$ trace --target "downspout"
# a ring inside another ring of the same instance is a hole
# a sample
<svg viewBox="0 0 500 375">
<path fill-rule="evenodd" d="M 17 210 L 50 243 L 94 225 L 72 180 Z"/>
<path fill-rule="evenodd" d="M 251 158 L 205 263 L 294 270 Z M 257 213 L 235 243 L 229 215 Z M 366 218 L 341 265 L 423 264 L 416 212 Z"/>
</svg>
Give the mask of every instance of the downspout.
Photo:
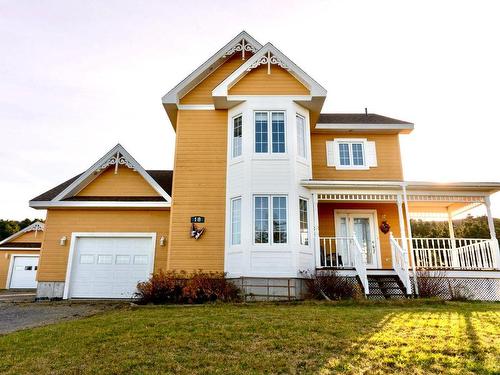
<svg viewBox="0 0 500 375">
<path fill-rule="evenodd" d="M 406 187 L 406 183 L 404 182 L 402 183 L 403 199 L 405 209 L 405 213 L 407 225 L 409 248 L 411 259 L 412 268 L 413 276 L 414 290 L 416 295 L 420 294 L 419 293 L 417 279 L 416 267 L 416 263 L 415 256 L 413 248 L 413 241 L 411 226 L 410 216 L 408 207 L 408 203 Z"/>
</svg>

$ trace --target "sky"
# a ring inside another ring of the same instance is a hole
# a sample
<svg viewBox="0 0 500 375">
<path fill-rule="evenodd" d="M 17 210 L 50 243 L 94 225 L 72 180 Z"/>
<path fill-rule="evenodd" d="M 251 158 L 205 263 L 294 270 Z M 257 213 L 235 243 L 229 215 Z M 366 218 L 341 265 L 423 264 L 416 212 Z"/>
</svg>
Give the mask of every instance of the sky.
<svg viewBox="0 0 500 375">
<path fill-rule="evenodd" d="M 500 5 L 499 1 L 334 1 L 181 1 L 75 1 L 49 1 L 0 0 L 0 208 L 0 219 L 44 218 L 45 212 L 27 207 L 30 199 L 85 170 L 119 141 L 146 169 L 172 169 L 175 135 L 161 103 L 162 96 L 242 30 L 246 30 L 261 43 L 271 42 L 329 91 L 323 112 L 363 112 L 366 106 L 370 112 L 415 122 L 415 132 L 401 137 L 405 179 L 431 181 L 500 181 L 500 72 L 499 23 Z M 492 197 L 493 214 L 500 218 L 500 193 Z"/>
</svg>

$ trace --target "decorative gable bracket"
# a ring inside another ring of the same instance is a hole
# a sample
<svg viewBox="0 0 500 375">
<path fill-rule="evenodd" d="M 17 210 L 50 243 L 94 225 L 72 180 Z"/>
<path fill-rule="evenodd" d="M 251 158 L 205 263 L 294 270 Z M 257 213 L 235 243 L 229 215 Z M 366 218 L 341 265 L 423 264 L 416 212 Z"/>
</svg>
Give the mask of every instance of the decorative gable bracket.
<svg viewBox="0 0 500 375">
<path fill-rule="evenodd" d="M 258 49 L 256 46 L 249 42 L 244 38 L 242 38 L 239 42 L 235 44 L 225 52 L 223 56 L 224 58 L 228 56 L 230 56 L 237 52 L 241 52 L 242 54 L 242 60 L 245 60 L 245 51 L 255 53 Z"/>
<path fill-rule="evenodd" d="M 110 166 L 114 165 L 115 167 L 115 172 L 113 173 L 117 174 L 119 165 L 123 165 L 134 171 L 137 171 L 136 166 L 136 165 L 125 156 L 119 152 L 116 153 L 116 154 L 107 159 L 104 163 L 100 164 L 96 170 L 95 169 L 95 173 L 98 173 L 106 169 Z"/>
<path fill-rule="evenodd" d="M 284 61 L 280 59 L 275 55 L 268 51 L 265 55 L 261 56 L 258 60 L 251 64 L 246 70 L 247 72 L 252 70 L 263 64 L 267 64 L 267 74 L 271 74 L 271 64 L 276 65 L 288 71 L 292 70 L 291 69 Z"/>
</svg>

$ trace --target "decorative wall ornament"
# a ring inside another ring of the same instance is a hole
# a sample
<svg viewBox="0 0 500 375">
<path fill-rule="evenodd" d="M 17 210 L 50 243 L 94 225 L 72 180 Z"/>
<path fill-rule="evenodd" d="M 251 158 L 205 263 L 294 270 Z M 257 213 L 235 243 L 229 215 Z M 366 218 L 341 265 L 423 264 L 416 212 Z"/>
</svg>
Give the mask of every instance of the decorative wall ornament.
<svg viewBox="0 0 500 375">
<path fill-rule="evenodd" d="M 30 225 L 30 231 L 43 231 L 44 229 L 44 228 L 43 224 L 39 222 L 36 222 Z"/>
<path fill-rule="evenodd" d="M 233 46 L 228 50 L 225 53 L 223 57 L 231 56 L 232 55 L 236 52 L 241 52 L 242 54 L 242 60 L 245 60 L 245 51 L 255 53 L 257 50 L 257 48 L 244 39 L 241 40 L 241 41 Z"/>
<path fill-rule="evenodd" d="M 136 171 L 136 166 L 124 156 L 118 152 L 117 151 L 116 155 L 111 156 L 111 157 L 97 168 L 95 172 L 97 173 L 108 168 L 110 166 L 114 165 L 115 167 L 115 174 L 117 174 L 119 165 L 123 165 L 135 171 Z"/>
<path fill-rule="evenodd" d="M 385 215 L 383 215 L 382 222 L 379 227 L 379 228 L 383 234 L 388 234 L 391 228 L 390 224 L 387 221 Z"/>
<path fill-rule="evenodd" d="M 193 238 L 196 240 L 200 238 L 203 234 L 205 230 L 205 227 L 199 228 L 193 223 L 192 222 L 191 230 L 190 234 L 192 238 Z"/>
<path fill-rule="evenodd" d="M 250 71 L 255 68 L 263 64 L 267 64 L 268 66 L 268 74 L 271 74 L 271 64 L 276 65 L 280 67 L 289 71 L 291 69 L 286 64 L 277 57 L 274 55 L 269 51 L 268 50 L 267 54 L 261 57 L 247 68 L 247 71 Z"/>
</svg>

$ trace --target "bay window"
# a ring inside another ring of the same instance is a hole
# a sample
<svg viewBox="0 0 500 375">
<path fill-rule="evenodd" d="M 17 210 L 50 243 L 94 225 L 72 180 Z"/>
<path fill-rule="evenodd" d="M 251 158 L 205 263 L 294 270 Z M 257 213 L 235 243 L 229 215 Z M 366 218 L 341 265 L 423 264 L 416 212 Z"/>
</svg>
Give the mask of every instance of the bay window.
<svg viewBox="0 0 500 375">
<path fill-rule="evenodd" d="M 285 153 L 286 149 L 285 143 L 286 141 L 285 113 L 281 111 L 259 111 L 255 113 L 255 153 L 269 153 L 269 149 L 273 153 Z"/>
<path fill-rule="evenodd" d="M 279 195 L 266 195 L 262 196 L 254 196 L 254 244 L 267 244 L 271 243 L 276 244 L 282 244 L 287 243 L 287 197 Z"/>
<path fill-rule="evenodd" d="M 297 134 L 297 150 L 298 156 L 305 158 L 306 158 L 306 133 L 305 118 L 297 114 L 296 116 Z"/>
<path fill-rule="evenodd" d="M 235 198 L 231 200 L 231 245 L 241 245 L 241 198 Z"/>
<path fill-rule="evenodd" d="M 240 115 L 238 116 L 233 118 L 232 135 L 232 157 L 235 158 L 241 156 L 242 152 L 242 116 Z"/>
<path fill-rule="evenodd" d="M 300 244 L 303 245 L 308 245 L 309 243 L 308 224 L 308 202 L 306 199 L 300 198 L 299 201 L 299 217 L 300 239 Z"/>
</svg>

